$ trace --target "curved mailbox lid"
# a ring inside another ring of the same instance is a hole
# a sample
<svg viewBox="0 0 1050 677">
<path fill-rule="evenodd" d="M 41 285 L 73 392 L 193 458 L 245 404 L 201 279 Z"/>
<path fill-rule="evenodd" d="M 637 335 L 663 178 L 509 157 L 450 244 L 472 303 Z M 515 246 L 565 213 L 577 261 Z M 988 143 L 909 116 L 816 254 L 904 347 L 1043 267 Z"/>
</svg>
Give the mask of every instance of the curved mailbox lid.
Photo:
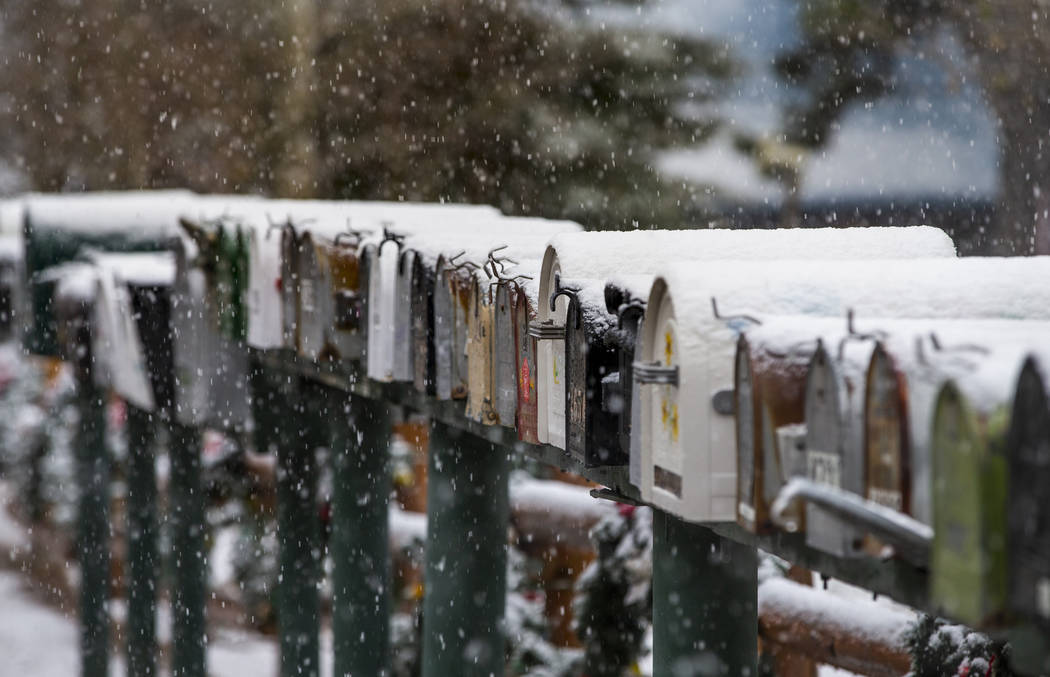
<svg viewBox="0 0 1050 677">
<path fill-rule="evenodd" d="M 703 266 L 671 264 L 654 285 L 648 308 L 670 288 L 679 321 L 679 334 L 684 354 L 679 397 L 689 399 L 690 414 L 681 433 L 689 440 L 686 477 L 701 478 L 696 486 L 684 488 L 682 499 L 652 491 L 652 471 L 643 463 L 643 497 L 648 492 L 660 507 L 696 521 L 731 520 L 735 517 L 735 465 L 733 421 L 712 409 L 720 391 L 727 391 L 732 383 L 732 352 L 741 323 L 715 320 L 710 299 L 717 299 L 723 315 L 769 312 L 792 312 L 819 315 L 841 315 L 848 307 L 872 316 L 933 317 L 959 313 L 963 298 L 967 300 L 966 313 L 989 317 L 1046 316 L 1050 311 L 1050 290 L 1038 283 L 1050 273 L 1050 260 L 1034 257 L 1025 259 L 929 259 L 909 261 L 822 261 L 818 267 L 804 261 L 755 262 L 751 261 L 711 262 Z M 971 279 L 984 290 L 980 297 L 962 296 L 956 280 Z M 642 348 L 654 333 L 647 314 Z M 648 447 L 643 423 L 643 454 Z M 642 407 L 649 407 L 643 391 Z"/>
<path fill-rule="evenodd" d="M 562 235 L 553 238 L 544 257 L 540 280 L 540 298 L 547 299 L 555 291 L 556 277 L 607 280 L 629 271 L 634 275 L 653 274 L 669 262 L 710 260 L 771 259 L 790 257 L 835 259 L 936 256 L 953 257 L 956 252 L 949 238 L 940 230 L 927 227 L 903 228 L 850 228 L 723 230 L 669 230 L 585 233 Z M 563 340 L 554 336 L 553 329 L 562 325 L 564 309 L 559 305 L 554 316 L 541 303 L 538 318 L 540 326 L 551 325 L 551 340 L 540 340 L 538 350 L 540 412 L 539 439 L 558 445 L 564 436 L 564 425 L 558 413 L 564 407 L 553 381 L 555 373 L 564 373 L 564 365 L 558 361 L 565 350 Z"/>
<path fill-rule="evenodd" d="M 1050 359 L 1045 353 L 1026 360 L 1017 383 L 1008 442 L 1009 470 L 1008 486 L 1009 490 L 1008 515 L 1009 600 L 1011 609 L 1037 625 L 1044 632 L 1050 630 L 1050 497 L 1050 406 L 1048 370 Z"/>
</svg>

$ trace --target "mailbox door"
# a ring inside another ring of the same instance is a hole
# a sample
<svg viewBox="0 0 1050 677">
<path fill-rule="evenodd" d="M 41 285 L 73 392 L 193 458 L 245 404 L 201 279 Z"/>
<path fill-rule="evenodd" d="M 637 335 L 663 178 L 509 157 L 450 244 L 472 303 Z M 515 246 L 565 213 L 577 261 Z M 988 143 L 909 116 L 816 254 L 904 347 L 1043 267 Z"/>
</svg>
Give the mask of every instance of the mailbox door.
<svg viewBox="0 0 1050 677">
<path fill-rule="evenodd" d="M 413 383 L 419 393 L 435 395 L 435 361 L 433 328 L 434 324 L 434 279 L 431 270 L 425 266 L 421 258 L 415 257 L 413 268 L 411 313 L 412 317 Z"/>
<path fill-rule="evenodd" d="M 906 513 L 910 510 L 910 480 L 908 475 L 906 410 L 905 401 L 906 386 L 888 353 L 878 348 L 873 355 L 868 374 L 865 398 L 865 427 L 866 491 L 869 499 L 899 512 Z"/>
<path fill-rule="evenodd" d="M 167 287 L 143 286 L 130 287 L 132 309 L 138 325 L 138 331 L 145 354 L 146 365 L 157 409 L 161 411 L 170 412 L 174 401 L 174 368 L 172 348 L 171 303 L 171 289 Z"/>
<path fill-rule="evenodd" d="M 494 316 L 492 341 L 493 383 L 495 399 L 494 408 L 500 424 L 508 427 L 514 424 L 517 407 L 517 371 L 518 345 L 514 330 L 514 320 L 510 286 L 505 283 L 496 286 L 496 296 L 493 307 Z"/>
<path fill-rule="evenodd" d="M 435 276 L 433 309 L 434 313 L 434 337 L 435 393 L 438 400 L 447 400 L 452 398 L 452 360 L 455 314 L 455 298 L 450 273 L 439 264 Z"/>
<path fill-rule="evenodd" d="M 805 408 L 807 476 L 813 481 L 835 487 L 849 489 L 844 484 L 844 452 L 846 443 L 842 407 L 841 382 L 829 353 L 821 345 L 810 361 L 806 382 Z M 807 546 L 841 557 L 857 554 L 855 546 L 859 536 L 842 521 L 819 507 L 807 503 L 805 513 Z"/>
<path fill-rule="evenodd" d="M 756 431 L 759 427 L 756 414 L 756 397 L 751 364 L 750 347 L 743 335 L 738 342 L 735 365 L 734 386 L 736 402 L 737 468 L 737 521 L 747 529 L 754 530 L 756 525 L 756 502 L 755 489 L 762 481 L 756 458 Z"/>
<path fill-rule="evenodd" d="M 932 486 L 934 538 L 931 551 L 930 599 L 938 611 L 977 627 L 1004 608 L 1006 594 L 1005 561 L 1005 457 L 994 451 L 983 431 L 984 427 L 955 386 L 949 385 L 942 389 L 936 405 L 931 443 L 934 482 Z M 1000 522 L 997 526 L 988 520 L 988 514 L 997 515 Z M 985 498 L 1000 500 L 997 506 Z M 998 497 L 987 496 L 989 489 Z"/>
<path fill-rule="evenodd" d="M 538 411 L 538 401 L 536 389 L 536 361 L 537 341 L 527 333 L 531 317 L 527 294 L 517 287 L 512 295 L 513 304 L 514 331 L 517 347 L 517 405 L 516 420 L 519 439 L 528 443 L 539 444 L 537 431 Z"/>
<path fill-rule="evenodd" d="M 412 316 L 412 285 L 415 256 L 413 251 L 406 251 L 401 253 L 398 263 L 396 279 L 396 300 L 394 324 L 394 351 L 393 380 L 411 383 L 414 379 L 414 354 L 412 336 L 413 323 Z"/>
<path fill-rule="evenodd" d="M 456 399 L 464 399 L 468 396 L 469 374 L 469 365 L 467 355 L 467 342 L 469 334 L 471 297 L 473 288 L 472 276 L 453 271 L 450 276 L 452 283 L 453 314 L 451 356 L 451 398 Z"/>
<path fill-rule="evenodd" d="M 662 385 L 651 385 L 653 405 L 650 412 L 651 420 L 649 424 L 652 434 L 653 489 L 670 493 L 679 501 L 683 495 L 684 458 L 680 440 L 678 385 Z M 664 301 L 658 311 L 654 344 L 648 347 L 650 352 L 646 361 L 657 362 L 664 367 L 679 367 L 680 353 L 676 322 L 669 301 Z M 705 478 L 689 478 L 696 481 L 703 481 Z"/>
<path fill-rule="evenodd" d="M 298 325 L 299 327 L 298 308 L 299 283 L 297 258 L 299 250 L 298 239 L 293 228 L 289 226 L 282 229 L 281 242 L 281 272 L 280 279 L 283 337 L 283 347 L 295 350 L 299 344 Z"/>
<path fill-rule="evenodd" d="M 185 243 L 180 240 L 175 244 L 176 264 L 176 274 L 173 295 L 172 338 L 173 358 L 175 377 L 175 418 L 182 425 L 199 426 L 206 423 L 209 410 L 209 378 L 217 364 L 218 337 L 211 324 L 207 306 L 207 285 L 204 271 L 191 265 Z"/>
<path fill-rule="evenodd" d="M 246 295 L 246 301 L 248 312 L 246 336 L 248 344 L 256 348 L 267 349 L 281 347 L 283 340 L 281 282 L 281 240 L 275 236 L 265 235 L 253 230 L 248 237 L 249 260 L 248 267 L 248 289 Z"/>
<path fill-rule="evenodd" d="M 565 399 L 565 450 L 578 462 L 586 464 L 588 447 L 586 418 L 587 410 L 587 363 L 589 350 L 582 312 L 578 301 L 569 302 L 566 318 L 565 341 L 564 395 Z"/>
<path fill-rule="evenodd" d="M 323 291 L 327 285 L 316 242 L 308 232 L 301 240 L 296 265 L 299 288 L 297 313 L 300 319 L 298 349 L 299 354 L 307 359 L 315 361 L 319 359 L 324 348 L 325 329 L 327 325 L 323 305 Z"/>
<path fill-rule="evenodd" d="M 373 245 L 366 245 L 358 250 L 358 273 L 359 285 L 357 293 L 357 301 L 359 309 L 359 328 L 358 332 L 361 350 L 361 358 L 367 368 L 370 353 L 369 346 L 369 331 L 371 320 L 373 269 L 377 267 L 376 256 L 377 248 Z"/>
<path fill-rule="evenodd" d="M 479 282 L 475 279 L 471 296 L 470 309 L 468 315 L 468 330 L 466 346 L 468 366 L 467 416 L 475 421 L 486 422 L 490 391 L 488 386 L 489 376 L 491 372 L 491 351 L 486 333 L 486 320 L 489 316 L 490 306 L 483 301 Z"/>
<path fill-rule="evenodd" d="M 389 382 L 393 380 L 395 375 L 395 350 L 398 290 L 397 271 L 399 263 L 399 247 L 395 241 L 386 241 L 378 248 L 378 259 L 370 269 L 370 280 L 368 374 L 374 380 Z"/>
<path fill-rule="evenodd" d="M 360 359 L 363 354 L 362 340 L 364 325 L 362 311 L 362 302 L 360 264 L 356 248 L 340 244 L 325 244 L 324 249 L 324 256 L 327 262 L 329 287 L 321 292 L 328 297 L 331 311 L 331 323 L 326 329 L 328 336 L 328 342 L 333 346 L 333 351 L 339 359 L 352 360 Z"/>
<path fill-rule="evenodd" d="M 1015 397 L 1009 441 L 1010 466 L 1008 543 L 1010 566 L 1009 600 L 1011 608 L 1046 628 L 1050 628 L 1050 409 L 1044 380 L 1034 360 L 1029 359 L 1021 371 Z"/>
<path fill-rule="evenodd" d="M 95 357 L 94 375 L 98 386 L 108 388 L 133 405 L 145 411 L 155 411 L 155 405 L 144 352 L 141 343 L 131 306 L 130 293 L 126 286 L 117 284 L 109 271 L 100 271 L 93 308 L 91 332 L 92 345 L 90 350 Z"/>
</svg>

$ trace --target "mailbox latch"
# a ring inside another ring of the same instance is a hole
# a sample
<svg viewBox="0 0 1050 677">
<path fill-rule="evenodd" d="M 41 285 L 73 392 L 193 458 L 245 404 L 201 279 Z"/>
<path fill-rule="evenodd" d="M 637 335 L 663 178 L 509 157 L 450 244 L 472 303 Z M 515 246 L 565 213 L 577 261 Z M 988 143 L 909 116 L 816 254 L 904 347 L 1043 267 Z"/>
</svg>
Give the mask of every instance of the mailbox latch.
<svg viewBox="0 0 1050 677">
<path fill-rule="evenodd" d="M 672 385 L 676 387 L 679 385 L 679 368 L 677 365 L 673 366 L 666 366 L 662 365 L 658 362 L 644 362 L 638 361 L 633 363 L 634 378 L 639 384 L 652 385 Z"/>
</svg>

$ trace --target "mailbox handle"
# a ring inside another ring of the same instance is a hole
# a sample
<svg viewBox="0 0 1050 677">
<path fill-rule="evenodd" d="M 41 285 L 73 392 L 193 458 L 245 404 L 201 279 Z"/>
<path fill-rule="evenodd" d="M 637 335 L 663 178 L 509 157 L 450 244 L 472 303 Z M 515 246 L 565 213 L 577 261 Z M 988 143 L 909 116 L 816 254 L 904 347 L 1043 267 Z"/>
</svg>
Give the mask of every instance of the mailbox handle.
<svg viewBox="0 0 1050 677">
<path fill-rule="evenodd" d="M 645 304 L 637 300 L 633 300 L 618 307 L 617 314 L 617 329 L 623 329 L 625 319 L 632 318 L 639 319 L 644 316 L 645 308 Z"/>
<path fill-rule="evenodd" d="M 645 385 L 672 385 L 678 388 L 679 382 L 679 368 L 677 365 L 671 366 L 666 366 L 662 365 L 658 362 L 649 362 L 635 361 L 632 366 L 635 382 Z"/>
<path fill-rule="evenodd" d="M 575 316 L 575 328 L 579 329 L 581 325 L 581 318 L 582 312 L 580 306 L 578 295 L 578 290 L 574 288 L 566 287 L 564 288 L 559 288 L 551 295 L 550 302 L 550 311 L 555 311 L 557 298 L 561 296 L 566 296 L 569 300 L 569 305 L 575 305 L 576 309 Z"/>
<path fill-rule="evenodd" d="M 927 565 L 933 536 L 933 528 L 909 516 L 836 487 L 816 482 L 805 477 L 793 477 L 780 491 L 771 508 L 772 519 L 789 531 L 797 531 L 798 525 L 786 514 L 793 502 L 799 500 L 816 505 L 847 521 L 860 525 L 882 540 L 890 542 L 902 557 L 918 565 Z"/>
</svg>

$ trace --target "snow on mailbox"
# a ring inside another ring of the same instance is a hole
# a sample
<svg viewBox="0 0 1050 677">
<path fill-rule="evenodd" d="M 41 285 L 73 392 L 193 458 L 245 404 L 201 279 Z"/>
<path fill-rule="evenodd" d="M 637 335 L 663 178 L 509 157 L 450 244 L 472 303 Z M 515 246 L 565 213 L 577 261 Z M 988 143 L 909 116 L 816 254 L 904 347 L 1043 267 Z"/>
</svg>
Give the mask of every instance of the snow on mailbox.
<svg viewBox="0 0 1050 677">
<path fill-rule="evenodd" d="M 1009 471 L 1007 512 L 1008 516 L 1009 600 L 1011 609 L 1046 632 L 1050 631 L 1050 394 L 1047 368 L 1050 360 L 1044 352 L 1026 359 L 1017 383 L 1008 442 Z"/>
<path fill-rule="evenodd" d="M 1050 310 L 1050 290 L 1037 282 L 1050 274 L 1050 258 L 1021 259 L 928 259 L 873 261 L 821 261 L 818 266 L 806 261 L 713 261 L 702 265 L 671 264 L 652 286 L 641 338 L 641 364 L 653 370 L 644 376 L 636 369 L 642 388 L 642 443 L 643 497 L 663 509 L 693 521 L 729 521 L 736 518 L 736 483 L 735 424 L 732 414 L 732 378 L 734 349 L 739 332 L 752 323 L 748 317 L 763 313 L 790 313 L 836 316 L 853 307 L 860 314 L 896 317 L 935 317 L 958 312 L 960 301 L 957 279 L 974 280 L 983 293 L 968 300 L 970 313 L 994 317 L 1027 317 L 1038 307 L 1045 316 Z"/>
<path fill-rule="evenodd" d="M 559 280 L 594 281 L 602 284 L 628 271 L 637 283 L 638 275 L 651 275 L 668 262 L 728 259 L 771 259 L 788 257 L 843 258 L 954 256 L 954 246 L 943 232 L 930 227 L 896 228 L 745 230 L 647 231 L 584 233 L 559 236 L 553 239 L 544 256 L 539 283 L 539 302 L 537 323 L 530 329 L 537 338 L 539 416 L 538 435 L 541 441 L 565 449 L 565 318 L 568 308 L 567 297 L 561 296 L 551 304 L 551 298 L 559 288 Z M 600 403 L 599 387 L 593 400 Z"/>
<path fill-rule="evenodd" d="M 199 198 L 187 191 L 143 191 L 117 193 L 103 192 L 72 195 L 30 195 L 24 203 L 25 270 L 29 286 L 31 323 L 26 339 L 29 351 L 37 354 L 54 355 L 56 350 L 56 325 L 51 306 L 54 281 L 38 280 L 39 274 L 47 267 L 73 260 L 83 248 L 111 251 L 162 251 L 178 231 L 177 216 Z"/>
</svg>

